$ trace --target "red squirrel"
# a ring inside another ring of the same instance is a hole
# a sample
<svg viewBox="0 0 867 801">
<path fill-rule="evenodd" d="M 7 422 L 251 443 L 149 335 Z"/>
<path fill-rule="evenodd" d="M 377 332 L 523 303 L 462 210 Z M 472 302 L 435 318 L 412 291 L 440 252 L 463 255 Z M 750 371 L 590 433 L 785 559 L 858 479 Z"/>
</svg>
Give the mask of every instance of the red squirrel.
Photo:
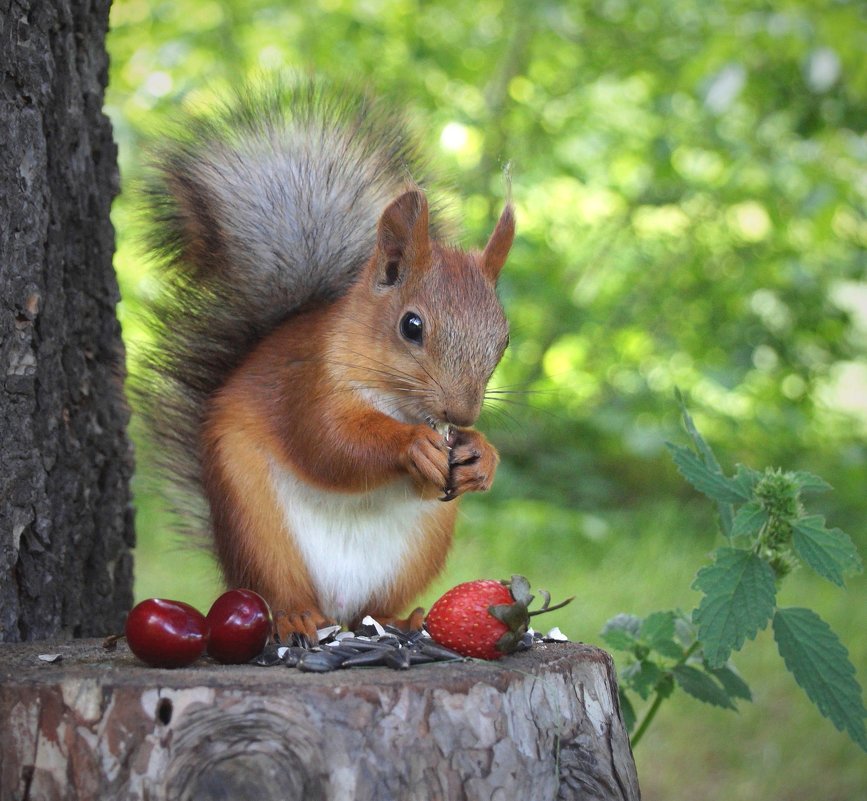
<svg viewBox="0 0 867 801">
<path fill-rule="evenodd" d="M 514 239 L 514 212 L 508 202 L 482 251 L 464 251 L 442 241 L 441 225 L 421 186 L 419 159 L 399 115 L 368 98 L 312 83 L 239 95 L 234 104 L 206 117 L 185 120 L 179 133 L 156 152 L 148 194 L 165 290 L 153 306 L 147 415 L 179 484 L 207 500 L 206 524 L 227 585 L 257 590 L 283 617 L 287 630 L 311 631 L 329 620 L 352 626 L 368 613 L 381 620 L 395 620 L 443 568 L 452 539 L 458 504 L 450 502 L 467 492 L 489 489 L 499 460 L 496 449 L 472 426 L 480 413 L 487 384 L 508 343 L 508 325 L 494 287 Z"/>
</svg>

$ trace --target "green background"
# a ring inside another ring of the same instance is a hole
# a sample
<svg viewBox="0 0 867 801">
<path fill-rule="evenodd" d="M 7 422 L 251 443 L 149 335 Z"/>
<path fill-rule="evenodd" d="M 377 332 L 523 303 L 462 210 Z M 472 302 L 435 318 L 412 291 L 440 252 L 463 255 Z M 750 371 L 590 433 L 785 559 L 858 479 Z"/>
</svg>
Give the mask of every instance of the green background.
<svg viewBox="0 0 867 801">
<path fill-rule="evenodd" d="M 407 110 L 438 172 L 453 188 L 451 203 L 464 246 L 482 245 L 502 205 L 508 162 L 518 214 L 518 238 L 499 286 L 512 325 L 512 344 L 491 385 L 512 390 L 479 423 L 504 456 L 495 487 L 488 495 L 465 499 L 450 567 L 420 602 L 428 604 L 457 581 L 522 573 L 558 597 L 577 595 L 575 603 L 550 617 L 573 639 L 599 644 L 599 628 L 613 614 L 697 605 L 691 579 L 719 540 L 713 510 L 677 476 L 663 443 L 684 442 L 673 387 L 685 390 L 697 424 L 730 472 L 736 463 L 818 472 L 836 492 L 811 499 L 811 507 L 867 548 L 867 259 L 867 140 L 867 14 L 861 2 L 606 1 L 600 2 L 307 2 L 115 0 L 108 43 L 112 62 L 107 104 L 120 149 L 123 191 L 115 204 L 122 321 L 131 359 L 147 336 L 136 316 L 157 285 L 137 240 L 134 187 L 144 145 L 179 103 L 204 103 L 252 74 L 284 69 L 362 82 Z M 665 706 L 635 755 L 645 799 L 855 799 L 867 790 L 867 757 L 817 713 L 785 671 L 768 630 L 734 659 L 756 699 L 738 714 L 710 708 L 679 693 Z M 158 481 L 148 472 L 148 446 L 134 421 L 138 455 L 136 597 L 176 597 L 206 609 L 220 588 L 209 558 L 177 541 Z M 784 583 L 780 603 L 815 608 L 841 636 L 863 683 L 867 670 L 867 580 L 857 575 L 844 593 L 802 570 Z"/>
</svg>

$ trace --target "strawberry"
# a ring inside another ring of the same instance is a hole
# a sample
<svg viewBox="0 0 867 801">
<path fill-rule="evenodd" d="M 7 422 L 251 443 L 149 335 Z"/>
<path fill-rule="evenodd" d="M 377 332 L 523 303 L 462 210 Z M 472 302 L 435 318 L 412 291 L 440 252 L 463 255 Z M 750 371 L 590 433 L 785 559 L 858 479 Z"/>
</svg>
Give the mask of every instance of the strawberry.
<svg viewBox="0 0 867 801">
<path fill-rule="evenodd" d="M 529 583 L 521 576 L 514 575 L 509 583 L 487 579 L 467 582 L 452 588 L 433 604 L 425 620 L 425 628 L 436 642 L 465 656 L 494 660 L 516 650 L 528 628 L 530 615 L 549 610 L 550 595 L 543 593 L 545 603 L 542 609 L 531 613 L 527 608 L 533 597 L 529 592 Z M 572 598 L 550 609 L 559 608 L 569 602 Z"/>
</svg>

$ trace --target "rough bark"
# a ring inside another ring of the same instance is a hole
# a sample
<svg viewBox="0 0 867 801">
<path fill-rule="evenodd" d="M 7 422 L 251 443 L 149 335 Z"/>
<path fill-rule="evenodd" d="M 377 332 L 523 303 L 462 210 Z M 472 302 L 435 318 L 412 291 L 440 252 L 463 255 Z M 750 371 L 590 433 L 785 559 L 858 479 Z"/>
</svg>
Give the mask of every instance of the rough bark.
<svg viewBox="0 0 867 801">
<path fill-rule="evenodd" d="M 114 237 L 108 211 L 117 186 L 116 150 L 102 106 L 108 64 L 104 45 L 110 0 L 54 0 L 50 2 L 0 0 L 0 333 L 0 641 L 36 639 L 60 634 L 80 636 L 118 628 L 131 601 L 133 537 L 128 485 L 132 454 L 124 432 L 128 417 L 122 391 L 124 355 L 114 308 L 119 298 L 112 263 Z"/>
<path fill-rule="evenodd" d="M 171 671 L 144 667 L 123 647 L 110 654 L 93 641 L 49 648 L 27 644 L 0 648 L 0 720 L 0 798 L 45 800 L 108 798 L 156 801 L 231 799 L 330 801 L 484 801 L 599 799 L 637 800 L 640 796 L 631 751 L 620 713 L 613 665 L 605 652 L 578 644 L 553 644 L 492 663 L 437 663 L 398 673 L 385 668 L 355 669 L 320 676 L 282 667 L 219 666 L 204 660 L 189 668 Z M 65 655 L 58 665 L 39 662 L 37 655 L 47 650 Z"/>
</svg>

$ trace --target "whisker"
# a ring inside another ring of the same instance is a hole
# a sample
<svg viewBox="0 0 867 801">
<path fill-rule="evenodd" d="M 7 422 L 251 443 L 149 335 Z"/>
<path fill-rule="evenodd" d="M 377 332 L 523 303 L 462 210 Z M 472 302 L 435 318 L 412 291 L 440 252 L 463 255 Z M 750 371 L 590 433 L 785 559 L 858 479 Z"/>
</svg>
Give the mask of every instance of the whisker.
<svg viewBox="0 0 867 801">
<path fill-rule="evenodd" d="M 494 424 L 511 432 L 520 431 L 523 427 L 515 415 L 511 414 L 507 409 L 489 407 L 483 407 L 481 417 L 487 419 L 491 419 Z"/>
<path fill-rule="evenodd" d="M 542 406 L 527 403 L 517 400 L 502 397 L 494 399 L 487 399 L 488 401 L 484 408 L 494 408 L 494 404 L 507 404 L 514 407 L 519 407 L 522 409 L 531 410 L 535 413 L 543 414 L 560 422 L 565 422 L 568 418 L 564 415 Z"/>
</svg>

